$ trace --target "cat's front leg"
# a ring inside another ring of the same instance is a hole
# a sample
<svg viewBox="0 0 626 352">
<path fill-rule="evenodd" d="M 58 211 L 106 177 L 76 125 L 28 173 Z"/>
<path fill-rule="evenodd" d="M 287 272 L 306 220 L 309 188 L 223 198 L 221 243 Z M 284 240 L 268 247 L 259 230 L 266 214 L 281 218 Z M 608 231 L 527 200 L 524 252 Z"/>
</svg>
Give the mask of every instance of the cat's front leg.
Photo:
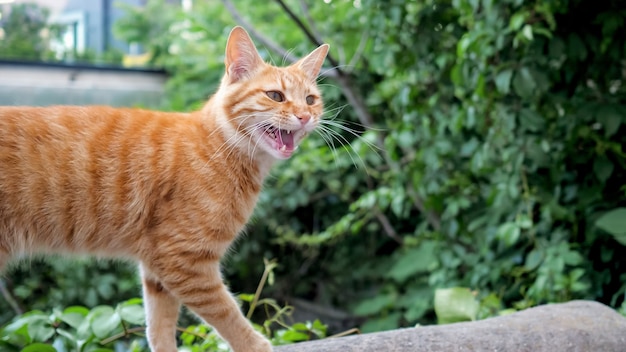
<svg viewBox="0 0 626 352">
<path fill-rule="evenodd" d="M 201 318 L 216 329 L 219 334 L 228 342 L 234 352 L 272 352 L 272 347 L 269 341 L 254 329 L 248 321 L 242 314 L 236 301 L 223 283 L 219 269 L 218 261 L 207 261 L 205 257 L 190 259 L 187 252 L 185 256 L 175 258 L 169 257 L 165 263 L 160 259 L 153 263 L 149 270 L 157 276 L 164 287 Z"/>
<path fill-rule="evenodd" d="M 143 297 L 146 314 L 147 334 L 148 342 L 152 352 L 177 352 L 176 334 L 175 335 L 180 303 L 159 281 L 156 277 L 147 270 L 143 264 L 140 267 L 143 289 Z"/>
</svg>

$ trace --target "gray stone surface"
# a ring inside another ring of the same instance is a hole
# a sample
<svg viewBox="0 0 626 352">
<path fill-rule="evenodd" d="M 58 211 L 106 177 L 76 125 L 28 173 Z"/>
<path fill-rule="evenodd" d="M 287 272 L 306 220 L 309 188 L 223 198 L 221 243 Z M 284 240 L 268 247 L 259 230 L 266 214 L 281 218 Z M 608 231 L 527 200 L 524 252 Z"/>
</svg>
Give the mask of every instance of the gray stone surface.
<svg viewBox="0 0 626 352">
<path fill-rule="evenodd" d="M 392 351 L 447 352 L 476 351 L 553 352 L 557 351 L 578 352 L 586 351 L 601 352 L 626 352 L 626 319 L 607 306 L 593 301 L 572 301 L 567 303 L 545 305 L 518 312 L 510 315 L 473 322 L 431 326 L 426 326 L 322 340 L 278 347 L 275 352 L 309 352 Z"/>
</svg>

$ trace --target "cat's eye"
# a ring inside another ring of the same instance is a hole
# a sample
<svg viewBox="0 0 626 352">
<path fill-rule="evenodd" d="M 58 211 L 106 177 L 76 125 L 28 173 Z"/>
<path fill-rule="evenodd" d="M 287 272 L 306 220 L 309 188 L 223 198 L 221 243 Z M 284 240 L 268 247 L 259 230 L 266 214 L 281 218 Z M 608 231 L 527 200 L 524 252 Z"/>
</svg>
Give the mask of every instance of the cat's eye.
<svg viewBox="0 0 626 352">
<path fill-rule="evenodd" d="M 309 105 L 313 105 L 315 102 L 315 97 L 311 95 L 310 95 L 306 97 L 306 103 Z"/>
<path fill-rule="evenodd" d="M 285 99 L 282 93 L 278 91 L 267 91 L 266 93 L 268 97 L 277 102 L 283 102 Z"/>
</svg>

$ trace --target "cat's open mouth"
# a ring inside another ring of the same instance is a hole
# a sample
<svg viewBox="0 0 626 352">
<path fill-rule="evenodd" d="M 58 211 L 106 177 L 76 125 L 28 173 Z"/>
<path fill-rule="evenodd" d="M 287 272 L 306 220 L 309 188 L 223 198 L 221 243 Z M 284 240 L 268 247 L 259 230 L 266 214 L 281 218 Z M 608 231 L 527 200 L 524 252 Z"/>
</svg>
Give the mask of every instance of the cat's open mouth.
<svg viewBox="0 0 626 352">
<path fill-rule="evenodd" d="M 287 130 L 278 128 L 270 124 L 259 127 L 263 134 L 264 138 L 271 147 L 279 153 L 279 155 L 285 158 L 289 158 L 297 148 L 298 141 L 303 137 L 303 130 Z"/>
</svg>

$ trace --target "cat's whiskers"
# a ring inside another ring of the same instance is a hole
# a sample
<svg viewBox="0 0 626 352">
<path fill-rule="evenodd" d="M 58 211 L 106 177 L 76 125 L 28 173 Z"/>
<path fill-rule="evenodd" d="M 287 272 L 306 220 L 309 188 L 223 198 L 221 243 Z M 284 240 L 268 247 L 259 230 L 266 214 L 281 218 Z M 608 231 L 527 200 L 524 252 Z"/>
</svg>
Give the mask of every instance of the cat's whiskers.
<svg viewBox="0 0 626 352">
<path fill-rule="evenodd" d="M 338 159 L 337 148 L 333 140 L 341 141 L 341 145 L 345 147 L 345 151 L 351 159 L 354 166 L 358 168 L 359 166 L 353 154 L 357 157 L 361 165 L 367 169 L 366 163 L 347 138 L 343 136 L 333 128 L 336 128 L 342 130 L 352 135 L 366 145 L 380 157 L 381 148 L 363 137 L 361 131 L 345 126 L 337 117 L 347 105 L 343 105 L 335 108 L 327 109 L 326 108 L 325 115 L 330 115 L 330 118 L 320 119 L 318 127 L 316 131 L 332 151 L 334 158 Z M 357 123 L 353 123 L 356 125 L 362 127 L 367 130 L 372 130 L 376 131 L 380 129 L 367 127 Z M 334 163 L 338 163 L 336 159 Z"/>
<path fill-rule="evenodd" d="M 254 156 L 256 152 L 256 149 L 258 145 L 261 141 L 263 137 L 262 135 L 257 138 L 255 144 L 254 142 L 254 146 L 251 151 L 250 150 L 250 144 L 252 143 L 252 139 L 249 140 L 248 149 L 250 152 L 250 154 L 249 152 L 250 162 L 253 163 L 254 161 Z M 269 128 L 269 126 L 265 128 L 264 132 L 268 130 Z M 260 125 L 255 127 L 256 128 L 258 128 L 262 126 L 261 122 Z"/>
<path fill-rule="evenodd" d="M 352 160 L 353 165 L 357 168 L 359 167 L 355 159 L 352 155 L 355 154 L 365 168 L 365 164 L 363 160 L 360 156 L 354 149 L 350 143 L 345 137 L 328 127 L 321 124 L 318 127 L 318 134 L 323 131 L 330 138 L 335 137 L 335 139 L 341 143 L 350 159 Z M 346 148 L 345 145 L 351 146 L 350 148 Z M 334 148 L 334 142 L 333 145 Z"/>
<path fill-rule="evenodd" d="M 336 168 L 339 168 L 338 159 L 338 155 L 334 142 L 333 137 L 329 135 L 327 131 L 326 131 L 322 128 L 318 129 L 315 130 L 318 134 L 324 141 L 331 151 L 335 165 Z"/>
<path fill-rule="evenodd" d="M 230 157 L 230 156 L 235 149 L 235 146 L 245 138 L 248 138 L 248 151 L 250 151 L 250 144 L 254 135 L 254 131 L 259 128 L 267 124 L 268 121 L 271 121 L 272 116 L 267 113 L 259 113 L 255 114 L 248 115 L 248 117 L 256 117 L 265 115 L 269 115 L 266 119 L 262 120 L 251 125 L 243 128 L 241 128 L 243 121 L 238 125 L 237 129 L 238 133 L 234 135 L 239 137 L 232 145 L 227 155 L 226 153 L 226 158 Z M 248 153 L 250 158 L 250 162 L 253 163 L 254 161 L 254 153 Z M 257 140 L 259 141 L 262 136 Z"/>
<path fill-rule="evenodd" d="M 231 156 L 232 150 L 236 148 L 236 145 L 246 136 L 241 136 L 240 133 L 235 133 L 227 139 L 214 151 L 212 155 L 205 163 L 201 169 L 205 169 L 214 159 L 222 157 L 227 150 L 228 152 L 225 157 Z M 237 119 L 242 119 L 242 122 L 240 122 L 239 127 L 247 119 L 255 115 L 245 115 L 234 118 Z M 209 136 L 210 136 L 218 130 L 214 130 Z M 237 137 L 237 139 L 232 143 L 230 142 Z"/>
<path fill-rule="evenodd" d="M 252 150 L 250 152 L 250 145 L 251 145 L 255 130 L 263 128 L 265 126 L 263 133 L 267 132 L 271 125 L 267 122 L 271 122 L 273 115 L 266 113 L 261 113 L 260 116 L 266 115 L 268 117 L 245 128 L 244 129 L 245 132 L 249 132 L 248 147 L 250 163 L 254 163 L 254 159 L 256 148 L 263 137 L 262 135 L 258 136 L 256 141 Z"/>
</svg>

